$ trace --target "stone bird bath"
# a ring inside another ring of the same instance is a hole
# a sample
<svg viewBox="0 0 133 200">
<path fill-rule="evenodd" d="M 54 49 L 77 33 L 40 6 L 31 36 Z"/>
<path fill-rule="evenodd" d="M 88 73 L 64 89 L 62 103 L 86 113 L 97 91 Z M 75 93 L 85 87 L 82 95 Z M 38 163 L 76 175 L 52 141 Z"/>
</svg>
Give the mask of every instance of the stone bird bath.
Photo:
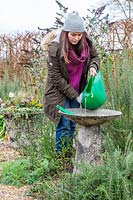
<svg viewBox="0 0 133 200">
<path fill-rule="evenodd" d="M 101 146 L 101 142 L 100 125 L 110 121 L 115 118 L 121 116 L 122 114 L 120 111 L 105 109 L 90 110 L 86 109 L 78 108 L 73 108 L 71 109 L 67 109 L 69 112 L 69 114 L 65 113 L 66 112 L 58 111 L 63 115 L 64 115 L 73 121 L 77 122 L 79 124 L 78 133 L 78 141 L 76 155 L 75 161 L 78 162 L 82 161 L 89 164 L 93 163 L 97 164 L 101 162 L 100 158 L 100 154 L 102 149 Z"/>
</svg>

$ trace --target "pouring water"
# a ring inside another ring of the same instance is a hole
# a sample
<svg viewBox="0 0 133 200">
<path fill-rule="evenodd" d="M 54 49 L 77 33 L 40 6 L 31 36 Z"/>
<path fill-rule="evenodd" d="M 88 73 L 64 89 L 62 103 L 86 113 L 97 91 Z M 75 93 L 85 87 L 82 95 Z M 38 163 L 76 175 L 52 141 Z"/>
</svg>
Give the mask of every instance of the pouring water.
<svg viewBox="0 0 133 200">
<path fill-rule="evenodd" d="M 85 116 L 86 114 L 86 107 L 87 101 L 87 97 L 85 95 Z"/>
</svg>

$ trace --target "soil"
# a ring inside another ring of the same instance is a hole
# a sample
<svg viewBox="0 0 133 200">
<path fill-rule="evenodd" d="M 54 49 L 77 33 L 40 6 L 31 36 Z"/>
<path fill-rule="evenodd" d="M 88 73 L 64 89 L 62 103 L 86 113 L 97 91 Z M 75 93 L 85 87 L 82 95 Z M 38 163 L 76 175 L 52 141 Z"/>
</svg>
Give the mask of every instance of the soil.
<svg viewBox="0 0 133 200">
<path fill-rule="evenodd" d="M 19 188 L 9 185 L 4 185 L 0 184 L 0 200 L 38 200 L 34 198 L 29 196 L 26 196 L 26 192 L 27 194 L 30 188 L 30 186 L 26 186 L 28 185 Z M 14 160 L 20 156 L 19 152 L 15 149 L 11 148 L 8 141 L 0 141 L 0 162 L 6 162 L 4 161 Z M 1 173 L 1 168 L 0 170 L 0 175 Z"/>
</svg>

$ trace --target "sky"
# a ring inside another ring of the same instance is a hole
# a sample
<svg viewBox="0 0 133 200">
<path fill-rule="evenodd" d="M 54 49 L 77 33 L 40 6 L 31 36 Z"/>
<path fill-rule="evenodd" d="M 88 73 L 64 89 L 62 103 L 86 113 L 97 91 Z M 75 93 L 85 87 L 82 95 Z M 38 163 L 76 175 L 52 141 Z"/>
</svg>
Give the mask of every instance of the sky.
<svg viewBox="0 0 133 200">
<path fill-rule="evenodd" d="M 43 28 L 45 28 L 52 27 L 54 23 L 56 14 L 59 10 L 59 6 L 57 4 L 55 0 L 0 0 L 0 34 L 5 33 L 19 32 L 32 31 L 38 31 L 38 27 Z M 87 7 L 88 8 L 92 10 L 94 8 L 98 8 L 106 3 L 112 0 L 60 0 L 58 1 L 64 5 L 64 6 L 68 7 L 68 12 L 75 10 L 79 12 L 79 13 L 82 17 L 86 16 L 87 11 Z M 111 12 L 110 8 L 108 11 L 113 20 L 115 19 L 119 12 L 119 9 L 115 12 L 114 8 Z M 123 1 L 125 0 L 121 0 L 119 1 Z M 110 13 L 113 12 L 112 14 Z"/>
<path fill-rule="evenodd" d="M 0 33 L 20 32 L 27 31 L 37 31 L 38 27 L 43 28 L 51 27 L 54 23 L 56 14 L 59 10 L 59 7 L 55 1 L 56 0 L 0 0 Z M 59 2 L 68 7 L 68 12 L 70 11 L 77 10 L 80 14 L 82 16 L 86 16 L 85 14 L 87 10 L 87 8 L 92 8 L 90 7 L 101 5 L 101 0 L 92 0 L 94 1 L 88 0 L 59 0 Z"/>
</svg>

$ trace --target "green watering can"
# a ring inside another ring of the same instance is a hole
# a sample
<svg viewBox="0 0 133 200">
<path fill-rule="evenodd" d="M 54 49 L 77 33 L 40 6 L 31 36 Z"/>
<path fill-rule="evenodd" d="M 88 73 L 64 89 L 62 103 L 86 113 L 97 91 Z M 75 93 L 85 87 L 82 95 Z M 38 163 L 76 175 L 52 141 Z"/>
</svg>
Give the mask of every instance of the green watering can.
<svg viewBox="0 0 133 200">
<path fill-rule="evenodd" d="M 103 81 L 102 76 L 100 71 L 100 69 L 95 77 L 91 76 L 89 78 L 88 82 L 83 91 L 82 99 L 81 103 L 83 108 L 90 109 L 90 110 L 94 110 L 98 108 L 104 104 L 106 100 L 106 94 Z"/>
</svg>

